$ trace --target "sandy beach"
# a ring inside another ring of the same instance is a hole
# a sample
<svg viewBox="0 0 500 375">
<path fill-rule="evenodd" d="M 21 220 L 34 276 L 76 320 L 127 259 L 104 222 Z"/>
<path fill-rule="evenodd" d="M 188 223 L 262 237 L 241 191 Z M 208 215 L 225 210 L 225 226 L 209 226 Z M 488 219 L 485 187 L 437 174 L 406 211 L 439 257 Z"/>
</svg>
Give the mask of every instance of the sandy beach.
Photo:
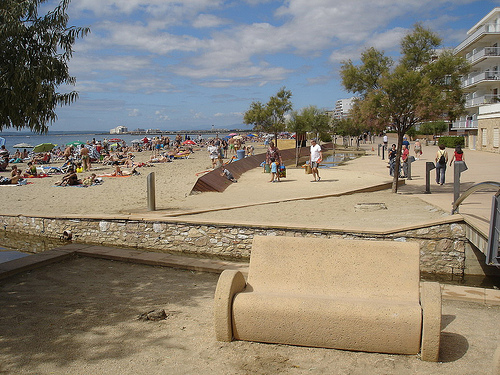
<svg viewBox="0 0 500 375">
<path fill-rule="evenodd" d="M 168 163 L 155 163 L 153 167 L 137 168 L 141 175 L 126 177 L 104 177 L 103 185 L 86 188 L 54 186 L 61 177 L 57 175 L 45 178 L 28 179 L 29 185 L 16 187 L 0 186 L 5 198 L 0 210 L 2 214 L 56 216 L 72 214 L 88 216 L 144 212 L 147 208 L 147 174 L 155 172 L 157 214 L 167 216 L 193 211 L 216 209 L 212 212 L 196 215 L 182 216 L 191 220 L 214 220 L 220 222 L 296 225 L 301 226 L 305 223 L 314 227 L 357 228 L 367 228 L 376 229 L 398 225 L 401 221 L 401 214 L 414 223 L 440 218 L 449 214 L 417 198 L 400 194 L 394 195 L 388 190 L 377 192 L 309 200 L 299 198 L 322 196 L 392 181 L 388 173 L 382 174 L 375 169 L 371 172 L 366 171 L 366 163 L 372 155 L 355 159 L 342 166 L 320 169 L 322 181 L 318 183 L 311 183 L 311 175 L 306 175 L 303 168 L 288 164 L 287 177 L 279 183 L 269 183 L 269 174 L 263 173 L 262 167 L 244 173 L 237 183 L 231 184 L 224 193 L 206 193 L 190 195 L 199 173 L 210 170 L 210 161 L 207 151 L 202 149 L 194 152 L 188 159 L 181 159 Z M 355 205 L 362 203 L 382 203 L 387 207 L 383 212 L 355 211 Z M 113 173 L 113 167 L 94 163 L 93 172 L 100 176 Z M 140 163 L 149 160 L 150 152 L 136 153 L 135 162 Z M 263 144 L 256 144 L 256 153 L 266 152 Z M 241 209 L 226 209 L 240 205 L 252 205 Z M 79 173 L 80 178 L 88 176 L 91 172 Z M 54 162 L 49 165 L 60 166 L 63 162 Z M 0 176 L 7 176 L 9 172 L 1 172 Z M 400 207 L 406 207 L 402 213 Z M 377 158 L 376 162 L 383 163 Z"/>
<path fill-rule="evenodd" d="M 438 363 L 421 362 L 418 357 L 243 342 L 222 343 L 215 341 L 212 313 L 213 297 L 218 275 L 83 257 L 71 259 L 10 277 L 0 284 L 0 372 L 7 374 L 242 374 L 415 374 L 457 374 L 488 373 L 499 336 L 494 326 L 500 315 L 500 307 L 461 301 L 444 301 L 440 359 Z M 223 193 L 189 194 L 197 178 L 196 173 L 209 169 L 210 161 L 206 151 L 197 151 L 188 159 L 138 169 L 141 175 L 121 178 L 104 177 L 103 185 L 86 188 L 53 186 L 58 176 L 30 180 L 32 184 L 16 187 L 0 187 L 5 197 L 0 212 L 4 214 L 53 216 L 68 215 L 92 216 L 146 212 L 146 176 L 153 171 L 156 176 L 157 217 L 181 217 L 192 220 L 302 226 L 373 229 L 391 228 L 446 217 L 449 212 L 417 197 L 422 185 L 422 172 L 415 173 L 415 186 L 411 182 L 397 194 L 385 191 L 330 197 L 326 195 L 391 181 L 382 160 L 366 146 L 367 156 L 353 160 L 342 166 L 321 170 L 322 182 L 313 184 L 303 169 L 289 166 L 287 178 L 279 183 L 268 183 L 269 176 L 259 168 L 247 172 Z M 167 319 L 158 322 L 137 320 L 139 314 L 162 308 L 167 312 Z M 357 211 L 355 207 L 363 203 L 385 203 L 386 209 L 377 211 Z M 95 174 L 112 173 L 113 167 L 96 165 Z M 138 162 L 149 159 L 149 152 L 135 156 Z M 430 146 L 425 155 L 432 159 L 432 153 Z M 192 213 L 208 209 L 213 210 L 205 213 Z"/>
</svg>

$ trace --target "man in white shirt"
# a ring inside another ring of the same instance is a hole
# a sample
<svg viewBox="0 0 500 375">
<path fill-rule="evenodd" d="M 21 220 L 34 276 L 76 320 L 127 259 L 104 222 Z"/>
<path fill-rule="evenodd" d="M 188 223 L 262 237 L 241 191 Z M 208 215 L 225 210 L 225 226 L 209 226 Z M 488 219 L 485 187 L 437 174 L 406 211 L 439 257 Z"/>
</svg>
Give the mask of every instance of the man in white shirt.
<svg viewBox="0 0 500 375">
<path fill-rule="evenodd" d="M 316 140 L 314 138 L 311 142 L 310 153 L 310 165 L 311 167 L 314 180 L 313 182 L 320 181 L 321 178 L 320 178 L 318 170 L 318 165 L 322 160 L 323 157 L 322 152 L 321 146 L 317 144 Z"/>
</svg>

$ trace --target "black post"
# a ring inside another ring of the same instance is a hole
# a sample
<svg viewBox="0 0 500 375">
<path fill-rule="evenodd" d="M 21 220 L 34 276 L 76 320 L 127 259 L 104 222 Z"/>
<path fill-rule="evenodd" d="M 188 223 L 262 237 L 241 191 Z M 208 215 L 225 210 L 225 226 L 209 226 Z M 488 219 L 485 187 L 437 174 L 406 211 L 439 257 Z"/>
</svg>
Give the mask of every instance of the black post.
<svg viewBox="0 0 500 375">
<path fill-rule="evenodd" d="M 426 189 L 425 194 L 429 194 L 431 193 L 430 188 L 430 171 L 436 168 L 434 163 L 432 162 L 426 162 Z"/>
</svg>

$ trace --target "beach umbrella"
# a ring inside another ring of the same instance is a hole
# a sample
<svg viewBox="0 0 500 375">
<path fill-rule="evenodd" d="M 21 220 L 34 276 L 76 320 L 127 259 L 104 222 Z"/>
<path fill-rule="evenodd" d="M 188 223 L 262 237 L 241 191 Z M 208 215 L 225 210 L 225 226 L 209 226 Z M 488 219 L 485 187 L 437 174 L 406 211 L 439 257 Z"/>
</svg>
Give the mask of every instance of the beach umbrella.
<svg viewBox="0 0 500 375">
<path fill-rule="evenodd" d="M 5 144 L 5 139 L 1 137 L 0 138 L 0 146 L 6 145 Z"/>
<path fill-rule="evenodd" d="M 233 139 L 242 139 L 242 137 L 238 135 L 234 136 L 233 135 Z"/>
<path fill-rule="evenodd" d="M 35 147 L 27 143 L 19 143 L 13 146 L 15 148 L 31 148 Z"/>
<path fill-rule="evenodd" d="M 42 152 L 47 152 L 53 149 L 57 145 L 50 143 L 43 143 L 38 145 L 33 148 L 33 152 L 37 153 Z"/>
<path fill-rule="evenodd" d="M 85 142 L 79 141 L 80 140 L 72 142 L 65 144 L 68 146 L 74 146 L 74 147 L 85 144 Z"/>
<path fill-rule="evenodd" d="M 109 139 L 109 142 L 121 142 L 124 140 L 117 138 L 113 138 Z"/>
<path fill-rule="evenodd" d="M 227 135 L 231 136 L 235 136 L 238 134 L 236 133 L 231 133 Z"/>
<path fill-rule="evenodd" d="M 246 135 L 249 137 L 255 137 L 256 135 L 251 133 Z"/>
<path fill-rule="evenodd" d="M 134 139 L 136 140 L 132 140 L 131 143 L 134 144 L 138 144 L 143 143 L 143 141 L 139 139 Z"/>
<path fill-rule="evenodd" d="M 197 144 L 193 141 L 191 140 L 187 140 L 182 143 L 185 145 L 194 145 Z"/>
</svg>

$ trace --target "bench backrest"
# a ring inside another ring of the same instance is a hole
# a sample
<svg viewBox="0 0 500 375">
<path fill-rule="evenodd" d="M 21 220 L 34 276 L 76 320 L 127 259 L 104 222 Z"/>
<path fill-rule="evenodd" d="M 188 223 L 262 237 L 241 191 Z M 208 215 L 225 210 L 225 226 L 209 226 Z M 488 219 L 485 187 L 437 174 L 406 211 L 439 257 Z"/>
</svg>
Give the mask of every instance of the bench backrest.
<svg viewBox="0 0 500 375">
<path fill-rule="evenodd" d="M 330 296 L 358 299 L 389 299 L 418 302 L 419 298 L 419 244 L 390 241 L 333 239 L 271 236 L 254 236 L 251 254 L 247 291 L 267 293 L 279 293 L 321 296 Z"/>
</svg>

